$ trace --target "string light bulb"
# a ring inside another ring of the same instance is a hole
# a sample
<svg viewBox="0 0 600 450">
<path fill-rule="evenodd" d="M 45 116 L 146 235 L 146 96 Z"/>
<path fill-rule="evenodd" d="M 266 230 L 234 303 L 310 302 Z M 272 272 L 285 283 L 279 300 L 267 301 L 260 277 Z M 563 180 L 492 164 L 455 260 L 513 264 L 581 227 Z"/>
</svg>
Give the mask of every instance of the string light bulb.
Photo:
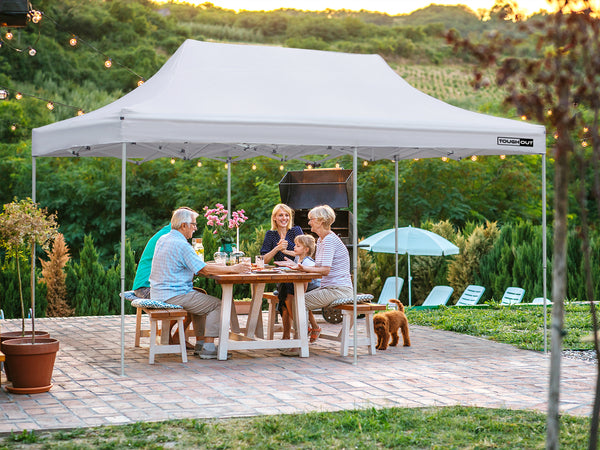
<svg viewBox="0 0 600 450">
<path fill-rule="evenodd" d="M 137 86 L 139 87 L 145 83 L 144 79 L 140 79 L 139 81 L 138 79 Z"/>
<path fill-rule="evenodd" d="M 257 168 L 256 164 L 254 162 L 251 167 L 252 170 L 256 170 Z"/>
<path fill-rule="evenodd" d="M 341 168 L 340 167 L 339 163 L 336 163 L 335 168 L 337 169 Z"/>
<path fill-rule="evenodd" d="M 555 138 L 553 139 L 558 139 L 559 135 L 557 132 L 555 133 L 554 133 L 553 137 Z"/>
<path fill-rule="evenodd" d="M 78 42 L 76 38 L 74 37 L 72 37 L 69 41 L 70 46 L 74 47 L 76 46 Z"/>
<path fill-rule="evenodd" d="M 225 163 L 224 168 L 227 169 L 228 169 L 228 163 Z"/>
<path fill-rule="evenodd" d="M 308 166 L 307 164 L 307 169 L 309 170 L 313 169 L 313 167 L 310 163 Z"/>
<path fill-rule="evenodd" d="M 171 164 L 175 164 L 175 158 L 171 158 L 170 162 Z"/>
<path fill-rule="evenodd" d="M 419 161 L 419 158 L 415 158 L 412 160 L 416 161 Z"/>
<path fill-rule="evenodd" d="M 1 89 L 0 90 L 0 100 L 5 100 L 8 96 L 9 94 L 7 90 Z"/>
<path fill-rule="evenodd" d="M 477 161 L 478 158 L 477 155 L 472 155 L 470 159 L 473 161 Z"/>
<path fill-rule="evenodd" d="M 54 110 L 54 103 L 50 101 L 46 105 L 47 109 L 52 110 Z"/>
<path fill-rule="evenodd" d="M 110 58 L 108 59 L 104 62 L 105 69 L 106 67 L 107 69 L 112 67 L 112 61 Z"/>
<path fill-rule="evenodd" d="M 11 131 L 16 131 L 16 127 L 17 128 L 15 124 L 12 124 L 10 127 Z"/>
<path fill-rule="evenodd" d="M 81 116 L 84 115 L 84 111 L 81 109 L 80 108 L 77 112 L 77 116 Z"/>
<path fill-rule="evenodd" d="M 582 141 L 581 145 L 583 146 L 581 147 L 585 147 L 584 148 L 588 146 L 588 142 L 584 140 L 585 141 Z"/>
<path fill-rule="evenodd" d="M 35 56 L 37 52 L 34 48 L 30 47 L 29 46 L 28 54 L 33 57 L 34 56 Z"/>
<path fill-rule="evenodd" d="M 449 161 L 447 160 L 449 159 L 445 156 L 441 157 L 441 160 L 445 162 Z"/>
<path fill-rule="evenodd" d="M 366 160 L 363 161 L 363 165 L 364 167 L 368 166 L 368 161 Z"/>
<path fill-rule="evenodd" d="M 198 160 L 197 167 L 202 167 L 202 163 L 203 162 L 199 161 Z"/>
<path fill-rule="evenodd" d="M 521 115 L 521 120 L 525 121 L 527 120 L 527 116 L 525 115 Z"/>
<path fill-rule="evenodd" d="M 30 19 L 33 23 L 37 24 L 38 23 L 42 20 L 42 14 L 40 11 L 34 10 L 29 12 L 31 19 Z"/>
<path fill-rule="evenodd" d="M 19 100 L 22 99 L 23 96 L 21 92 L 17 92 L 15 95 L 15 99 Z"/>
<path fill-rule="evenodd" d="M 500 159 L 502 160 L 506 159 L 506 155 L 500 155 Z"/>
<path fill-rule="evenodd" d="M 14 36 L 13 34 L 10 30 L 5 33 L 5 38 L 8 40 L 12 40 Z"/>
<path fill-rule="evenodd" d="M 547 111 L 547 116 L 552 116 L 553 112 L 551 109 Z"/>
<path fill-rule="evenodd" d="M 283 164 L 279 166 L 279 170 L 282 171 L 284 170 L 284 168 Z"/>
<path fill-rule="evenodd" d="M 584 133 L 587 133 L 589 131 L 588 127 L 584 127 L 583 130 Z"/>
</svg>

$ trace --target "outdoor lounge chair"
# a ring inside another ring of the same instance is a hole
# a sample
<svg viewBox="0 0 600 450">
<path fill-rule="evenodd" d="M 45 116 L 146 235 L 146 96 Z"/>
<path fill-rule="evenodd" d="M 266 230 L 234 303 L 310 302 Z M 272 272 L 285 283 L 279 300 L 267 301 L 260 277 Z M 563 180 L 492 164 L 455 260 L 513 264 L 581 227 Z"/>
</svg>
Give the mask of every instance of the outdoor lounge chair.
<svg viewBox="0 0 600 450">
<path fill-rule="evenodd" d="M 531 302 L 531 304 L 542 305 L 544 304 L 544 298 L 542 297 L 536 297 L 538 298 L 534 298 Z M 549 300 L 551 299 L 546 299 L 546 305 L 547 303 L 549 305 L 553 303 Z"/>
<path fill-rule="evenodd" d="M 455 306 L 469 306 L 476 305 L 479 301 L 485 291 L 485 287 L 477 285 L 469 285 L 465 290 L 461 296 L 456 303 Z"/>
<path fill-rule="evenodd" d="M 398 299 L 403 286 L 404 279 L 400 277 L 397 277 L 397 281 L 398 289 L 395 294 L 396 277 L 388 277 L 385 281 L 384 285 L 381 292 L 378 300 L 378 304 L 382 304 L 387 305 L 390 299 Z"/>
<path fill-rule="evenodd" d="M 508 287 L 505 291 L 501 300 L 500 305 L 509 305 L 521 303 L 525 292 L 524 288 L 514 287 Z"/>
<path fill-rule="evenodd" d="M 433 307 L 437 306 L 446 305 L 449 299 L 453 292 L 453 288 L 449 286 L 435 286 L 431 291 L 423 303 L 418 306 L 423 307 Z"/>
</svg>

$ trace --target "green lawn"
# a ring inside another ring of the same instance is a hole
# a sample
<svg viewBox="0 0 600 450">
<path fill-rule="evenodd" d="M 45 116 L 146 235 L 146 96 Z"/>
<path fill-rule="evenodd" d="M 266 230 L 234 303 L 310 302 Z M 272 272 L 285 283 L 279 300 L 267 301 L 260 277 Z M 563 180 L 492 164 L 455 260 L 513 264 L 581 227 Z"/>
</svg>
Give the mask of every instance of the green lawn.
<svg viewBox="0 0 600 450">
<path fill-rule="evenodd" d="M 407 316 L 411 324 L 429 326 L 434 328 L 477 336 L 512 345 L 525 349 L 544 351 L 544 321 L 543 306 L 534 305 L 515 305 L 508 307 L 501 306 L 491 303 L 483 307 L 442 307 L 437 309 L 407 310 Z M 590 305 L 582 304 L 566 303 L 565 308 L 565 319 L 563 349 L 593 349 L 593 343 L 581 340 L 592 332 Z M 548 308 L 547 325 L 548 334 L 546 339 L 550 349 L 550 336 L 551 308 Z"/>
<path fill-rule="evenodd" d="M 50 433 L 25 433 L 0 440 L 0 444 L 6 448 L 74 449 L 114 449 L 129 448 L 152 449 L 175 448 L 214 449 L 350 449 L 388 448 L 393 449 L 543 449 L 545 445 L 545 415 L 536 412 L 460 407 L 438 408 L 394 408 L 295 415 L 266 416 L 238 419 L 199 421 L 189 419 L 156 423 L 145 423 Z M 586 449 L 588 419 L 563 416 L 561 420 L 561 449 Z"/>
</svg>

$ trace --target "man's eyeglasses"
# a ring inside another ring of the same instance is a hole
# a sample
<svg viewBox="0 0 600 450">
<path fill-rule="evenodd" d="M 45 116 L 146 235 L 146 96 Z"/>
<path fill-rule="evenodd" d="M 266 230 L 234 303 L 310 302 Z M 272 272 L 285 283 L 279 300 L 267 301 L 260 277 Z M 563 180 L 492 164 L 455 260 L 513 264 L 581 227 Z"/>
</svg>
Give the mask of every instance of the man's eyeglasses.
<svg viewBox="0 0 600 450">
<path fill-rule="evenodd" d="M 195 223 L 186 223 L 192 227 L 197 229 L 197 224 Z"/>
</svg>

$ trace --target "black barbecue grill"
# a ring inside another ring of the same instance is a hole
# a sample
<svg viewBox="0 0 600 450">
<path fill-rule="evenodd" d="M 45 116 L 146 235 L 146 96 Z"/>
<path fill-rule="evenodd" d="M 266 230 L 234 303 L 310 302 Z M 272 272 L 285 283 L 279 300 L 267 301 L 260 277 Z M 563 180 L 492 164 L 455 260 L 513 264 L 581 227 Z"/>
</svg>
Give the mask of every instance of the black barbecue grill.
<svg viewBox="0 0 600 450">
<path fill-rule="evenodd" d="M 336 219 L 332 226 L 332 231 L 338 235 L 347 246 L 352 246 L 352 230 L 353 216 L 347 209 L 350 205 L 350 200 L 352 193 L 352 171 L 341 169 L 312 169 L 309 170 L 287 172 L 279 184 L 281 201 L 294 211 L 294 223 L 302 228 L 304 233 L 310 234 L 310 228 L 308 224 L 308 212 L 314 207 L 320 205 L 328 205 L 333 208 L 336 214 Z"/>
<path fill-rule="evenodd" d="M 294 212 L 294 224 L 300 226 L 305 234 L 312 234 L 308 222 L 308 212 L 314 207 L 320 205 L 328 205 L 333 208 L 337 218 L 330 229 L 338 235 L 349 250 L 352 262 L 352 238 L 353 216 L 348 210 L 342 208 L 349 208 L 352 191 L 352 170 L 333 169 L 315 169 L 287 172 L 279 184 L 281 202 L 289 206 Z M 341 322 L 342 318 L 340 311 L 330 308 L 323 308 L 323 316 L 328 322 L 335 323 Z"/>
</svg>

